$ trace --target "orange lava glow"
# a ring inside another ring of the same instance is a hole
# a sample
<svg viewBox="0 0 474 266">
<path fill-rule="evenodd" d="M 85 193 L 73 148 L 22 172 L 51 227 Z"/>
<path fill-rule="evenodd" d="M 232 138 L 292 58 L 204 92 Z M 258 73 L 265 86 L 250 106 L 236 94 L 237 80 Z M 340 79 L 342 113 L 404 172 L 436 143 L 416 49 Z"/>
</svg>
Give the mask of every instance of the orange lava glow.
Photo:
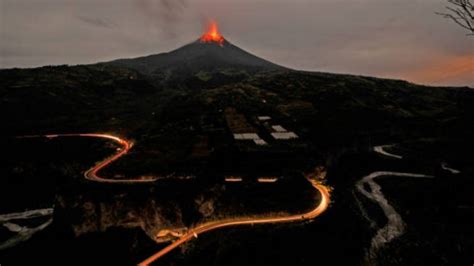
<svg viewBox="0 0 474 266">
<path fill-rule="evenodd" d="M 216 43 L 223 47 L 225 38 L 219 32 L 217 23 L 215 21 L 211 21 L 208 26 L 207 32 L 202 35 L 200 39 L 201 42 L 204 43 Z"/>
</svg>

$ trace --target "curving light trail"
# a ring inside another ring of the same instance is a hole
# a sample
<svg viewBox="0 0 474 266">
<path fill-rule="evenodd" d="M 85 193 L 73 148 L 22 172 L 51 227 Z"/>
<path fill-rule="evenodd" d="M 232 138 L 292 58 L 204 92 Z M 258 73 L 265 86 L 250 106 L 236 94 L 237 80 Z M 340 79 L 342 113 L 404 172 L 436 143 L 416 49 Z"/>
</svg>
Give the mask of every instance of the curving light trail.
<svg viewBox="0 0 474 266">
<path fill-rule="evenodd" d="M 321 200 L 317 206 L 312 210 L 303 214 L 276 217 L 256 218 L 239 218 L 208 222 L 191 229 L 183 236 L 174 242 L 148 258 L 139 264 L 143 266 L 152 263 L 176 248 L 181 245 L 195 238 L 200 234 L 213 230 L 225 227 L 240 225 L 248 225 L 270 223 L 279 223 L 300 221 L 313 219 L 320 215 L 328 208 L 330 201 L 330 194 L 327 187 L 313 180 L 308 179 L 316 190 L 317 189 L 321 195 Z"/>
<path fill-rule="evenodd" d="M 112 163 L 124 155 L 132 148 L 133 144 L 132 142 L 126 140 L 113 135 L 106 134 L 92 133 L 78 133 L 76 134 L 57 134 L 37 135 L 23 136 L 18 138 L 34 138 L 45 137 L 50 139 L 60 137 L 82 137 L 101 138 L 110 140 L 114 141 L 122 146 L 117 153 L 105 159 L 94 166 L 88 170 L 84 173 L 84 177 L 89 180 L 97 182 L 106 183 L 123 183 L 127 184 L 136 183 L 144 183 L 153 182 L 157 180 L 157 178 L 146 178 L 124 179 L 111 179 L 102 177 L 98 175 L 98 172 Z"/>
<path fill-rule="evenodd" d="M 201 234 L 213 230 L 225 227 L 240 225 L 248 225 L 270 223 L 279 223 L 300 221 L 313 219 L 321 214 L 328 208 L 330 201 L 330 196 L 329 189 L 322 184 L 314 180 L 308 178 L 313 187 L 319 191 L 321 195 L 321 200 L 317 206 L 312 210 L 306 213 L 295 215 L 271 217 L 257 218 L 239 218 L 208 222 L 191 229 L 179 239 L 140 263 L 140 265 L 148 265 L 168 253 L 182 244 L 191 240 Z M 112 156 L 102 161 L 85 172 L 84 175 L 86 179 L 93 181 L 105 183 L 143 183 L 156 181 L 156 178 L 138 179 L 109 179 L 99 176 L 98 172 L 128 152 L 132 148 L 132 143 L 116 136 L 106 134 L 84 133 L 78 134 L 56 134 L 23 136 L 18 138 L 30 138 L 45 137 L 49 138 L 64 137 L 89 137 L 109 139 L 114 141 L 121 145 L 122 149 Z"/>
</svg>

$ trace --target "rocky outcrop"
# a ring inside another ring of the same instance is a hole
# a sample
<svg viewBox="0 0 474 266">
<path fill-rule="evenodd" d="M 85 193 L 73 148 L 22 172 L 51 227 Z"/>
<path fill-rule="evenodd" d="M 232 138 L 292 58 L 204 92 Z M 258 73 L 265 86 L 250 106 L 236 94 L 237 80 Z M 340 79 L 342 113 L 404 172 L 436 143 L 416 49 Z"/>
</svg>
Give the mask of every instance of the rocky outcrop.
<svg viewBox="0 0 474 266">
<path fill-rule="evenodd" d="M 95 195 L 91 195 L 87 193 L 78 195 L 74 197 L 62 196 L 57 197 L 55 217 L 55 223 L 71 232 L 77 237 L 84 234 L 95 232 L 104 232 L 111 228 L 140 228 L 152 239 L 156 241 L 156 237 L 163 228 L 184 228 L 181 209 L 177 204 L 170 202 L 158 202 L 153 196 L 136 198 L 132 195 L 126 193 L 111 195 L 107 198 Z"/>
</svg>

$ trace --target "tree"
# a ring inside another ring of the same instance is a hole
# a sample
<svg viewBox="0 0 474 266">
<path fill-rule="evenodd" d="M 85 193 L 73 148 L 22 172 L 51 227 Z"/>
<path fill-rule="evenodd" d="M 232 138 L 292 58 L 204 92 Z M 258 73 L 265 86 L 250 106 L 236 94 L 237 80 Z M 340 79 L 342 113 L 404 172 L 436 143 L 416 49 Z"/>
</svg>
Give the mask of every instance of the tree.
<svg viewBox="0 0 474 266">
<path fill-rule="evenodd" d="M 460 26 L 465 29 L 469 31 L 468 35 L 474 36 L 474 6 L 471 0 L 447 0 L 448 4 L 446 7 L 447 13 L 437 13 L 437 14 L 449 19 L 453 21 Z"/>
</svg>

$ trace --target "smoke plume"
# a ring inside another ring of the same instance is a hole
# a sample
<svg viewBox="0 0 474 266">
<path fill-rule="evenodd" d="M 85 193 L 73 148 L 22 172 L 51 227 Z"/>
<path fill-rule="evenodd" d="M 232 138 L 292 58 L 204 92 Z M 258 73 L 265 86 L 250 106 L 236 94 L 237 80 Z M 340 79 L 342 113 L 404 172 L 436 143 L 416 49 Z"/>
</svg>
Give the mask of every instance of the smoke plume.
<svg viewBox="0 0 474 266">
<path fill-rule="evenodd" d="M 185 9 L 187 6 L 187 0 L 135 0 L 136 4 L 143 13 L 148 21 L 157 29 L 170 36 L 171 37 L 175 37 L 175 33 L 174 28 L 181 19 Z"/>
</svg>

